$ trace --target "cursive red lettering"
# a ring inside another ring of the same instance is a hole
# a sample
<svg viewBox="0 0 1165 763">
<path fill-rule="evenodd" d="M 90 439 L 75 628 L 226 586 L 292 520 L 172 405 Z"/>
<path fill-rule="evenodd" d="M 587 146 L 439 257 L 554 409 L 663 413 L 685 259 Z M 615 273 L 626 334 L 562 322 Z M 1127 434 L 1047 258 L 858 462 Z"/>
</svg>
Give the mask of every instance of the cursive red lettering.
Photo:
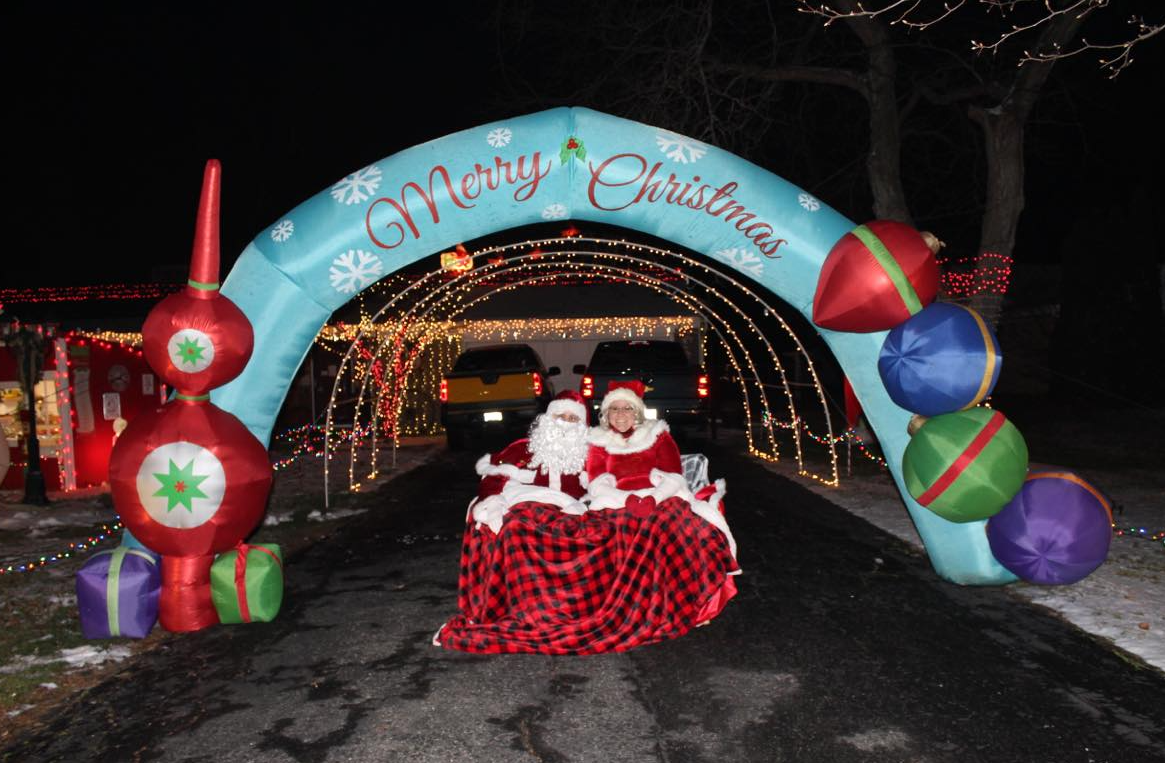
<svg viewBox="0 0 1165 763">
<path fill-rule="evenodd" d="M 548 163 L 541 170 L 540 152 L 534 152 L 531 157 L 529 170 L 524 169 L 525 163 L 525 156 L 520 156 L 517 163 L 517 179 L 524 179 L 528 181 L 517 187 L 513 195 L 514 200 L 519 202 L 528 200 L 535 194 L 542 179 L 548 175 L 552 167 L 552 163 Z"/>
<path fill-rule="evenodd" d="M 632 185 L 640 181 L 647 169 L 647 159 L 637 154 L 625 153 L 612 156 L 603 162 L 596 168 L 593 163 L 588 165 L 591 177 L 588 183 L 588 199 L 593 207 L 606 211 L 616 211 L 624 209 L 638 202 L 643 192 L 641 187 L 640 194 L 623 204 L 616 206 L 604 206 L 598 199 L 597 188 L 619 188 Z M 625 159 L 631 159 L 631 173 L 615 164 Z M 610 169 L 612 177 L 604 177 Z"/>
</svg>

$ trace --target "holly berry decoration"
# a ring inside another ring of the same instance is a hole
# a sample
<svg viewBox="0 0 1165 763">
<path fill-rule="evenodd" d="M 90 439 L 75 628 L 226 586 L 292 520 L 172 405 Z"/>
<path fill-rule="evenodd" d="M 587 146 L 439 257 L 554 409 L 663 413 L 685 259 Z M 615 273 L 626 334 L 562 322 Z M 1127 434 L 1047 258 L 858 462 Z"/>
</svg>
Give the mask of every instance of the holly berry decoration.
<svg viewBox="0 0 1165 763">
<path fill-rule="evenodd" d="M 822 267 L 813 303 L 813 320 L 818 326 L 838 331 L 866 333 L 891 329 L 920 311 L 937 297 L 939 282 L 939 268 L 932 248 L 941 245 L 932 235 L 928 238 L 910 226 L 892 221 L 872 221 L 846 234 L 833 246 Z"/>
<path fill-rule="evenodd" d="M 562 143 L 560 150 L 560 163 L 565 166 L 570 160 L 572 156 L 580 161 L 585 161 L 587 153 L 583 142 L 575 136 L 570 136 L 567 140 Z"/>
</svg>

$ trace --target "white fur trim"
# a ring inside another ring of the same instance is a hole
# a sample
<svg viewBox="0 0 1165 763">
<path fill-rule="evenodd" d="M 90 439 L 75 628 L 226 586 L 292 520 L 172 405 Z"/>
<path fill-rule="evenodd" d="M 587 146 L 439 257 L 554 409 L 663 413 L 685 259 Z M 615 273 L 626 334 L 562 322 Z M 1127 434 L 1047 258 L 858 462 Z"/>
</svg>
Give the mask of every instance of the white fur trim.
<svg viewBox="0 0 1165 763">
<path fill-rule="evenodd" d="M 576 401 L 564 398 L 552 400 L 547 407 L 547 413 L 552 416 L 558 413 L 572 413 L 579 417 L 580 422 L 587 422 L 587 410 L 584 405 Z"/>
<path fill-rule="evenodd" d="M 510 481 L 504 485 L 501 493 L 486 497 L 471 504 L 471 512 L 478 530 L 483 525 L 487 526 L 496 534 L 500 533 L 504 517 L 513 505 L 524 502 L 534 502 L 554 505 L 567 514 L 580 515 L 586 513 L 587 507 L 578 500 L 563 492 L 549 488 Z"/>
<path fill-rule="evenodd" d="M 501 494 L 502 498 L 509 507 L 522 502 L 533 502 L 554 505 L 566 513 L 571 514 L 585 514 L 586 508 L 580 501 L 561 491 L 546 487 L 507 483 Z"/>
<path fill-rule="evenodd" d="M 480 500 L 473 504 L 471 512 L 478 529 L 483 525 L 487 526 L 496 534 L 500 532 L 502 521 L 505 514 L 508 510 L 509 504 L 502 498 L 501 494 L 495 494 Z"/>
<path fill-rule="evenodd" d="M 609 390 L 605 395 L 600 405 L 600 411 L 604 414 L 612 403 L 621 400 L 630 404 L 634 407 L 642 414 L 646 407 L 644 400 L 629 388 L 625 387 L 619 387 L 613 390 Z"/>
<path fill-rule="evenodd" d="M 477 473 L 483 477 L 499 475 L 527 484 L 532 483 L 536 475 L 536 471 L 521 469 L 511 464 L 492 464 L 490 454 L 484 454 L 477 462 L 475 468 Z"/>
<path fill-rule="evenodd" d="M 652 496 L 657 504 L 671 497 L 678 497 L 688 502 L 693 512 L 724 534 L 734 559 L 736 558 L 736 543 L 724 517 L 718 509 L 718 504 L 726 492 L 726 482 L 719 478 L 715 483 L 715 492 L 706 500 L 697 500 L 686 484 L 682 475 L 653 469 L 650 474 L 651 487 L 630 491 L 617 489 L 615 476 L 607 472 L 593 479 L 588 490 L 590 511 L 622 509 L 631 495 L 641 497 Z"/>
<path fill-rule="evenodd" d="M 629 438 L 625 438 L 619 433 L 614 430 L 601 427 L 592 427 L 588 435 L 588 443 L 602 447 L 612 454 L 621 455 L 644 451 L 653 446 L 660 435 L 669 431 L 667 421 L 660 419 L 647 421 L 637 427 Z"/>
</svg>

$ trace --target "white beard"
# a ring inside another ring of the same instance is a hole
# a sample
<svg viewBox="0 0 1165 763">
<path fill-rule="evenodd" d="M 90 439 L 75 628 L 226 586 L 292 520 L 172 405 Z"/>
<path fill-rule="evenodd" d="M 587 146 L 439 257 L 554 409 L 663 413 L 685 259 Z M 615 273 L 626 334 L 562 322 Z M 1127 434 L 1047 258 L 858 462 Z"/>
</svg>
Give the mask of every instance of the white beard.
<svg viewBox="0 0 1165 763">
<path fill-rule="evenodd" d="M 541 470 L 552 476 L 578 473 L 583 470 L 588 449 L 587 436 L 588 428 L 585 422 L 571 423 L 542 414 L 536 421 L 530 432 L 529 448 L 533 456 L 529 467 Z"/>
</svg>

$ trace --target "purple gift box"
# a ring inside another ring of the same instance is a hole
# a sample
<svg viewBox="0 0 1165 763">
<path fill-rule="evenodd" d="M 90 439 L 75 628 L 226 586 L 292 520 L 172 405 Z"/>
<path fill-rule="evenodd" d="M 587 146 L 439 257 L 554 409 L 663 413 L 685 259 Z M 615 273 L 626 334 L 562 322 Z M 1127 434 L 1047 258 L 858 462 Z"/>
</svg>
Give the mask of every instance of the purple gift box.
<svg viewBox="0 0 1165 763">
<path fill-rule="evenodd" d="M 144 550 L 121 546 L 115 549 L 96 553 L 77 571 L 76 588 L 83 637 L 91 639 L 118 637 L 143 638 L 148 634 L 157 620 L 161 578 L 159 557 Z"/>
</svg>

